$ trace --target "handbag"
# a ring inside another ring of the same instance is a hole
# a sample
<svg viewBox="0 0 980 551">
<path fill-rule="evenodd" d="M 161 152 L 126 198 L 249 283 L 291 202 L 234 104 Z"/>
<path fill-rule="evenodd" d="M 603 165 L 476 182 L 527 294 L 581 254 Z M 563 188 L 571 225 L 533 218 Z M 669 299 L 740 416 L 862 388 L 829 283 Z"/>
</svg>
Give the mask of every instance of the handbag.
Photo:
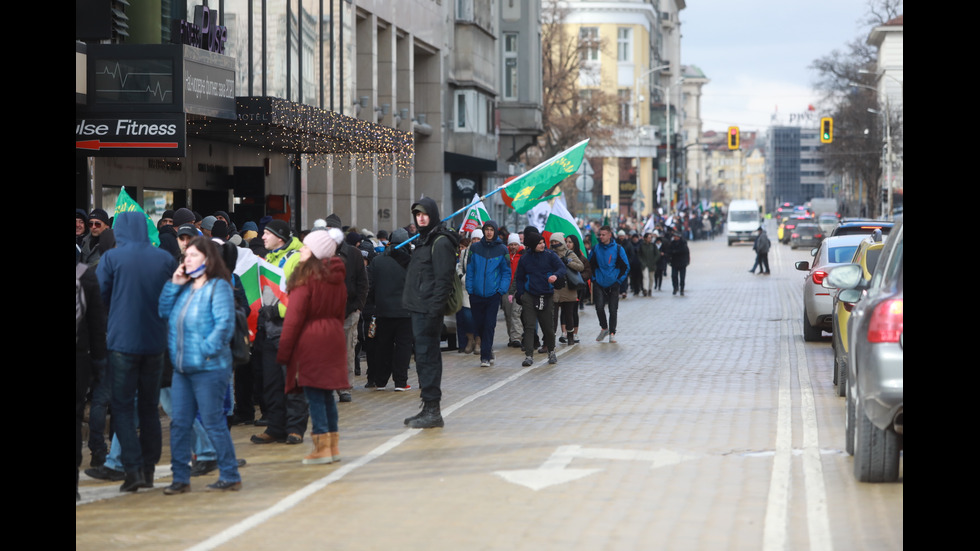
<svg viewBox="0 0 980 551">
<path fill-rule="evenodd" d="M 566 278 L 570 288 L 577 288 L 585 284 L 585 282 L 580 273 L 570 269 L 566 269 Z"/>
</svg>

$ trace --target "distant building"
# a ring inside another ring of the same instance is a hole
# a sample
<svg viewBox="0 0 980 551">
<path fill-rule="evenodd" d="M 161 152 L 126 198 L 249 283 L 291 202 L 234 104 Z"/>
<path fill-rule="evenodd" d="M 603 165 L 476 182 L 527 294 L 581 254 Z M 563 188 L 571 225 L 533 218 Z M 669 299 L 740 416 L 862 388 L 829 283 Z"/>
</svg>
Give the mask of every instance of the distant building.
<svg viewBox="0 0 980 551">
<path fill-rule="evenodd" d="M 824 168 L 824 162 L 817 128 L 806 128 L 794 126 L 776 126 L 768 128 L 765 154 L 767 189 L 765 207 L 770 212 L 776 205 L 786 202 L 801 204 L 815 197 L 834 197 L 832 182 Z"/>
<path fill-rule="evenodd" d="M 869 35 L 867 43 L 876 47 L 878 51 L 876 72 L 879 104 L 889 116 L 892 157 L 886 160 L 882 172 L 882 177 L 885 181 L 891 175 L 890 187 L 893 191 L 893 207 L 901 204 L 904 190 L 903 177 L 904 173 L 903 150 L 904 103 L 903 98 L 904 85 L 903 44 L 903 24 L 904 16 L 900 15 L 882 25 L 875 27 Z"/>
</svg>

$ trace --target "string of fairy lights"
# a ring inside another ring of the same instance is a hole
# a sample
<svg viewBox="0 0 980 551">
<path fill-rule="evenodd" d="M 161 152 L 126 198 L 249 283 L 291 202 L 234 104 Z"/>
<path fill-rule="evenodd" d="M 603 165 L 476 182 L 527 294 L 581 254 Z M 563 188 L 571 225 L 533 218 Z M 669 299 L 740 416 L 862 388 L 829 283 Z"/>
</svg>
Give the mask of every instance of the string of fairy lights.
<svg viewBox="0 0 980 551">
<path fill-rule="evenodd" d="M 277 153 L 291 157 L 297 153 L 305 153 L 310 166 L 327 166 L 333 156 L 333 168 L 349 167 L 359 172 L 374 172 L 380 175 L 409 175 L 414 163 L 414 134 L 330 111 L 273 97 L 237 97 L 238 119 L 230 120 L 202 117 L 188 117 L 188 135 L 236 143 L 240 147 L 256 147 L 266 154 Z M 336 156 L 347 157 L 351 162 L 337 162 Z"/>
</svg>

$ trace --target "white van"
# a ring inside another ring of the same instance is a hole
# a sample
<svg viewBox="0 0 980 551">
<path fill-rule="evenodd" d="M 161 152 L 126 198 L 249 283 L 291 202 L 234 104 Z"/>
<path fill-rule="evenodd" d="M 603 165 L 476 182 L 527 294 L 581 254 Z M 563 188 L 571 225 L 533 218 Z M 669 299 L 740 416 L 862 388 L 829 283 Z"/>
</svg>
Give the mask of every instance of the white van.
<svg viewBox="0 0 980 551">
<path fill-rule="evenodd" d="M 735 242 L 754 242 L 757 236 L 757 231 L 761 225 L 762 221 L 758 202 L 754 200 L 744 199 L 740 200 L 733 200 L 729 205 L 726 225 L 729 247 Z"/>
</svg>

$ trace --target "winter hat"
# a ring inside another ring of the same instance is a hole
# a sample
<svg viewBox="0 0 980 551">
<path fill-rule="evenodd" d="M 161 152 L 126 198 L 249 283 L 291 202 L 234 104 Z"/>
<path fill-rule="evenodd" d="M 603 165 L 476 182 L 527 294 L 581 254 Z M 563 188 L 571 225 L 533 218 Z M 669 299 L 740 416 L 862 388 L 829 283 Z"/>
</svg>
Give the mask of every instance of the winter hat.
<svg viewBox="0 0 980 551">
<path fill-rule="evenodd" d="M 337 243 L 333 238 L 328 231 L 317 231 L 309 233 L 303 241 L 304 245 L 308 247 L 314 256 L 319 259 L 328 258 L 334 256 L 337 248 Z"/>
<path fill-rule="evenodd" d="M 265 229 L 277 237 L 288 242 L 290 238 L 290 231 L 288 223 L 284 220 L 274 219 L 266 224 Z"/>
<path fill-rule="evenodd" d="M 390 243 L 396 245 L 408 240 L 409 236 L 407 231 L 403 228 L 397 228 L 391 235 L 390 239 Z"/>
<path fill-rule="evenodd" d="M 179 227 L 185 224 L 193 223 L 195 219 L 193 212 L 189 209 L 185 208 L 180 208 L 175 211 L 172 217 L 174 222 L 175 226 Z"/>
<path fill-rule="evenodd" d="M 108 215 L 104 209 L 98 208 L 93 209 L 89 216 L 89 220 L 93 219 L 101 221 L 107 225 L 109 224 L 109 219 Z"/>
<path fill-rule="evenodd" d="M 476 229 L 472 230 L 470 235 L 471 239 L 481 239 L 485 236 L 484 235 L 483 231 L 480 229 Z"/>
<path fill-rule="evenodd" d="M 228 224 L 221 220 L 216 220 L 212 225 L 211 229 L 212 237 L 221 239 L 226 240 L 228 236 Z"/>
<path fill-rule="evenodd" d="M 352 231 L 346 235 L 345 240 L 349 245 L 355 246 L 364 239 L 359 233 Z"/>
<path fill-rule="evenodd" d="M 529 251 L 534 251 L 536 247 L 539 242 L 543 241 L 543 236 L 535 231 L 533 232 L 529 232 L 525 234 L 525 245 Z"/>
<path fill-rule="evenodd" d="M 243 224 L 242 229 L 243 232 L 253 231 L 257 233 L 258 232 L 258 228 L 255 222 L 251 221 L 248 221 Z"/>
<path fill-rule="evenodd" d="M 508 237 L 508 245 L 513 243 L 517 244 L 521 243 L 519 235 L 515 233 L 511 233 Z"/>
<path fill-rule="evenodd" d="M 326 231 L 330 237 L 334 239 L 338 246 L 344 242 L 344 235 L 342 231 L 338 228 L 328 228 Z"/>
<path fill-rule="evenodd" d="M 322 219 L 323 218 L 319 218 L 315 220 L 313 224 L 313 228 L 326 228 L 327 224 L 326 220 Z"/>
<path fill-rule="evenodd" d="M 168 210 L 170 209 L 166 210 L 165 210 L 161 216 L 161 218 L 166 218 L 173 219 L 175 212 L 174 210 Z"/>
<path fill-rule="evenodd" d="M 209 215 L 209 216 L 203 218 L 201 225 L 202 228 L 211 231 L 214 225 L 217 220 L 218 219 L 214 216 Z"/>
<path fill-rule="evenodd" d="M 333 213 L 327 217 L 325 221 L 327 227 L 332 228 L 339 228 L 342 226 L 342 222 L 339 216 Z"/>
<path fill-rule="evenodd" d="M 565 237 L 564 233 L 560 232 L 555 232 L 553 233 L 552 233 L 549 240 L 553 242 L 556 241 L 560 243 L 564 244 L 565 238 Z"/>
<path fill-rule="evenodd" d="M 231 218 L 229 214 L 225 211 L 219 210 L 214 213 L 215 217 L 219 216 L 223 217 L 226 221 L 231 221 Z"/>
</svg>

